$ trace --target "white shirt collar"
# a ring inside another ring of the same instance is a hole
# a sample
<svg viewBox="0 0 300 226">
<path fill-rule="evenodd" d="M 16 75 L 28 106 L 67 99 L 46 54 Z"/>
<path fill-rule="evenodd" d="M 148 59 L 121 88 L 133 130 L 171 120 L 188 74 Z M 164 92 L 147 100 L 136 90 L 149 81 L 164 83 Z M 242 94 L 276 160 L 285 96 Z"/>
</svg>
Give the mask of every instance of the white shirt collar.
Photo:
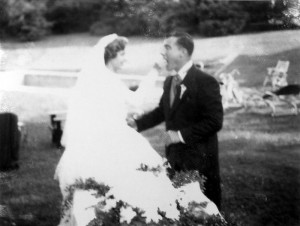
<svg viewBox="0 0 300 226">
<path fill-rule="evenodd" d="M 180 75 L 181 80 L 185 80 L 184 79 L 188 71 L 192 66 L 193 64 L 192 60 L 190 60 L 184 65 L 183 66 L 178 72 L 179 77 Z"/>
</svg>

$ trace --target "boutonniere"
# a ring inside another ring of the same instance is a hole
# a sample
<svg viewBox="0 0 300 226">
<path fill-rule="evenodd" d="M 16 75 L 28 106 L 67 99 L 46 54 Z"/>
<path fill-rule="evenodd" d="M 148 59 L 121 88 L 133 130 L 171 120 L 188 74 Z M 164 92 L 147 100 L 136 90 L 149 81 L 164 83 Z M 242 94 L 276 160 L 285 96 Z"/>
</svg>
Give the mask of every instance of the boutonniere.
<svg viewBox="0 0 300 226">
<path fill-rule="evenodd" d="M 181 84 L 180 87 L 181 87 L 180 98 L 181 99 L 187 88 L 184 84 Z"/>
</svg>

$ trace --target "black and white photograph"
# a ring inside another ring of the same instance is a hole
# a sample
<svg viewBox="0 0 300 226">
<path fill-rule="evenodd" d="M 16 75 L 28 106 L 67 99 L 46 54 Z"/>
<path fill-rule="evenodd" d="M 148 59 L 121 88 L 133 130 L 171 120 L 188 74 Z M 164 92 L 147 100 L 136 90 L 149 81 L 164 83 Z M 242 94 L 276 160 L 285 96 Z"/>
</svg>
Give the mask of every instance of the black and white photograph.
<svg viewBox="0 0 300 226">
<path fill-rule="evenodd" d="M 0 226 L 300 226 L 300 0 L 7 0 L 0 0 Z"/>
</svg>

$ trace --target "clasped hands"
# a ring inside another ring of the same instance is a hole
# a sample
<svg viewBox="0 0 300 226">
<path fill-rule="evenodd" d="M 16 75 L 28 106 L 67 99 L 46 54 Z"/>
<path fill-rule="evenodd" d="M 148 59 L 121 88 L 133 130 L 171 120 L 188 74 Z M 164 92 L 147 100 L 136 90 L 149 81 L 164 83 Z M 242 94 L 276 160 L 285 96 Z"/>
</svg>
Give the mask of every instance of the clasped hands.
<svg viewBox="0 0 300 226">
<path fill-rule="evenodd" d="M 170 130 L 162 133 L 161 137 L 164 142 L 166 146 L 168 146 L 172 144 L 181 143 L 180 137 L 179 136 L 178 131 Z M 137 126 L 137 124 L 135 120 L 139 117 L 139 115 L 135 113 L 128 113 L 128 114 L 126 119 L 127 125 L 136 130 L 138 129 Z"/>
<path fill-rule="evenodd" d="M 140 116 L 138 114 L 134 112 L 131 112 L 127 114 L 126 121 L 128 126 L 136 130 L 138 129 L 137 126 L 137 124 L 135 120 Z"/>
</svg>

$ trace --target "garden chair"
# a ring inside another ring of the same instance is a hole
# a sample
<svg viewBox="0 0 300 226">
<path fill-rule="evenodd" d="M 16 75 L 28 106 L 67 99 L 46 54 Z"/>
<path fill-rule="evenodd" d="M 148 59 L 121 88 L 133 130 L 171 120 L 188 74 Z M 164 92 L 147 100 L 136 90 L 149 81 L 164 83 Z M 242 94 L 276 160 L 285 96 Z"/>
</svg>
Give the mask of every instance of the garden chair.
<svg viewBox="0 0 300 226">
<path fill-rule="evenodd" d="M 268 83 L 271 83 L 272 90 L 276 90 L 277 88 L 285 86 L 289 83 L 287 83 L 287 78 L 288 74 L 287 73 L 289 66 L 290 62 L 288 61 L 282 61 L 280 60 L 276 63 L 278 64 L 274 67 L 268 67 L 267 70 L 267 75 L 263 83 L 263 87 L 266 87 Z"/>
<path fill-rule="evenodd" d="M 269 81 L 271 84 L 271 90 L 266 92 L 263 96 L 264 101 L 266 102 L 269 107 L 271 107 L 272 111 L 271 116 L 295 115 L 299 114 L 298 113 L 298 106 L 299 102 L 298 98 L 300 90 L 300 86 L 296 84 L 289 85 L 287 81 L 287 73 L 290 62 L 288 61 L 280 61 L 280 59 L 275 67 L 271 68 L 267 68 L 268 74 L 264 81 L 263 86 L 266 87 Z"/>
<path fill-rule="evenodd" d="M 240 75 L 240 72 L 236 69 L 235 69 L 229 73 L 221 73 L 219 76 L 220 79 L 222 100 L 224 109 L 235 107 L 239 107 L 243 106 L 243 93 L 240 88 L 238 83 L 234 77 L 236 75 Z"/>
<path fill-rule="evenodd" d="M 300 92 L 300 85 L 295 84 L 289 85 L 282 87 L 275 91 L 267 91 L 263 97 L 263 98 L 267 104 L 271 107 L 272 111 L 271 115 L 274 116 L 295 115 L 299 114 L 298 113 L 298 105 L 300 102 L 299 94 Z"/>
</svg>

